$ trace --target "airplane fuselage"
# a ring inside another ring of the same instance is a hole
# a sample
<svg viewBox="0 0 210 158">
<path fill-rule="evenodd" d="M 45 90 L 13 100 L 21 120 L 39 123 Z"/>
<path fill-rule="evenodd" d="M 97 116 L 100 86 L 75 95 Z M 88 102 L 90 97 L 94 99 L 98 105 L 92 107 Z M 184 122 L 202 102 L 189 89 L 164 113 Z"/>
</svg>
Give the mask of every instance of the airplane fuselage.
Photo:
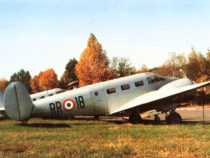
<svg viewBox="0 0 210 158">
<path fill-rule="evenodd" d="M 33 116 L 50 116 L 54 117 L 59 116 L 63 116 L 90 115 L 107 115 L 119 108 L 123 105 L 131 100 L 136 97 L 152 91 L 156 90 L 160 88 L 164 85 L 170 82 L 177 80 L 177 78 L 167 78 L 151 73 L 144 73 L 142 74 L 138 74 L 126 77 L 116 79 L 91 85 L 75 89 L 58 94 L 38 100 L 33 102 L 34 106 L 32 113 Z"/>
</svg>

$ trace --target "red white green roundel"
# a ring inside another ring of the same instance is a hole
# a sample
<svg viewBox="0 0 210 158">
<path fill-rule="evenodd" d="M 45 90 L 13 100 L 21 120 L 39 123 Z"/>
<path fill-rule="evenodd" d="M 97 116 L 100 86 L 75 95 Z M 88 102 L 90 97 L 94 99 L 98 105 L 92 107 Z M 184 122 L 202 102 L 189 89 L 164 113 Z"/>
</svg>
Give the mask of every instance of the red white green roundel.
<svg viewBox="0 0 210 158">
<path fill-rule="evenodd" d="M 65 99 L 67 100 L 64 100 L 63 104 L 63 108 L 67 111 L 71 111 L 75 108 L 75 104 L 74 100 L 70 99 Z"/>
</svg>

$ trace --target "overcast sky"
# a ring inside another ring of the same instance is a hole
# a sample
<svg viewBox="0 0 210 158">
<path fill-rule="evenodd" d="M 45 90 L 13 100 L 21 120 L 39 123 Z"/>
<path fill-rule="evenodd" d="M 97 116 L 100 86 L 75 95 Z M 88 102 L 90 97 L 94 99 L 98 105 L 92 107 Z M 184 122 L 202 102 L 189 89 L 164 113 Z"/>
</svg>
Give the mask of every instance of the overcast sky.
<svg viewBox="0 0 210 158">
<path fill-rule="evenodd" d="M 58 75 L 60 77 L 64 71 L 65 66 L 70 59 L 75 57 L 78 61 L 80 55 L 86 46 L 90 33 L 94 33 L 96 37 L 103 47 L 107 52 L 108 57 L 112 58 L 113 56 L 128 57 L 133 65 L 138 69 L 145 63 L 149 68 L 161 65 L 168 58 L 168 54 L 172 52 L 189 54 L 192 46 L 197 50 L 205 54 L 210 46 L 210 0 L 113 0 L 0 0 L 0 78 L 3 77 L 9 80 L 11 75 L 21 69 L 29 71 L 32 77 L 40 72 L 52 67 Z"/>
</svg>

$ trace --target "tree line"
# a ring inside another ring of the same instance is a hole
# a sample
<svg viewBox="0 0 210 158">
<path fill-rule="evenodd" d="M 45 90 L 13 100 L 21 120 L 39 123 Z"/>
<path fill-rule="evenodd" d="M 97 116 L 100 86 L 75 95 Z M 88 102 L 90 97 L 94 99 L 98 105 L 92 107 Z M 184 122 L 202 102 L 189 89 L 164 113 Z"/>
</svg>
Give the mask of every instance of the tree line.
<svg viewBox="0 0 210 158">
<path fill-rule="evenodd" d="M 69 61 L 66 65 L 65 70 L 60 80 L 59 81 L 56 72 L 51 68 L 50 68 L 36 75 L 32 78 L 29 72 L 22 69 L 18 72 L 12 74 L 9 81 L 4 78 L 0 79 L 0 90 L 4 91 L 10 82 L 21 81 L 27 88 L 30 93 L 34 93 L 59 87 L 65 89 L 69 89 L 68 84 L 73 81 L 78 80 L 79 82 L 79 87 L 80 87 L 100 82 L 120 77 L 131 75 L 136 73 L 149 72 L 153 72 L 165 76 L 172 77 L 170 76 L 178 77 L 182 77 L 184 73 L 190 79 L 196 82 L 201 82 L 205 81 L 210 80 L 210 50 L 207 51 L 206 56 L 202 55 L 200 52 L 196 52 L 193 47 L 191 51 L 187 58 L 184 54 L 171 53 L 167 61 L 166 60 L 162 66 L 156 67 L 152 69 L 148 69 L 145 64 L 138 70 L 130 63 L 128 58 L 118 57 L 114 57 L 111 59 L 109 59 L 105 50 L 103 50 L 102 45 L 98 41 L 94 34 L 90 34 L 86 47 L 80 56 L 79 61 L 74 58 L 69 60 Z"/>
</svg>

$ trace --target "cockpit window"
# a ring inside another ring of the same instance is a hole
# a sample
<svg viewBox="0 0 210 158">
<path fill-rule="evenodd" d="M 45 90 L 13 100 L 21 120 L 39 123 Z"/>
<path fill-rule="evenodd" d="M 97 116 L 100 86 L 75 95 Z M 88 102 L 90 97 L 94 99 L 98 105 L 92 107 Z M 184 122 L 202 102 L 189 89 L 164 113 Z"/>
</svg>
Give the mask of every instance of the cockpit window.
<svg viewBox="0 0 210 158">
<path fill-rule="evenodd" d="M 148 77 L 147 79 L 149 84 L 154 83 L 160 81 L 165 80 L 165 78 L 161 76 L 156 75 L 154 76 Z"/>
<path fill-rule="evenodd" d="M 156 82 L 155 76 L 152 76 L 150 77 L 147 78 L 149 84 Z"/>
<path fill-rule="evenodd" d="M 164 80 L 165 80 L 167 79 L 161 76 L 158 76 L 161 81 Z"/>
</svg>

